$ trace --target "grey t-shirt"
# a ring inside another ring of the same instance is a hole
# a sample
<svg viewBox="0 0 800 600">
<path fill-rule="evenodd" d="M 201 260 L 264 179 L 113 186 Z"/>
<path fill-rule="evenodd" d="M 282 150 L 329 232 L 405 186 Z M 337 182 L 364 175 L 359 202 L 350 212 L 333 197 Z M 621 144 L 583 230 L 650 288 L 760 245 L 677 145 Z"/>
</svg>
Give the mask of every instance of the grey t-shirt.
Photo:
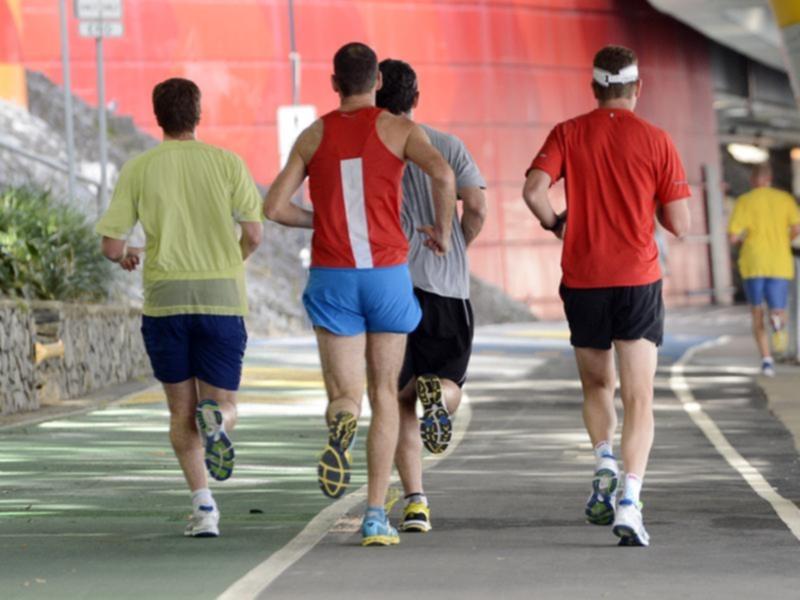
<svg viewBox="0 0 800 600">
<path fill-rule="evenodd" d="M 464 237 L 457 214 L 454 215 L 450 251 L 443 257 L 437 256 L 424 245 L 426 235 L 417 231 L 417 227 L 424 225 L 433 225 L 435 221 L 430 178 L 417 165 L 408 162 L 402 182 L 403 199 L 402 208 L 402 221 L 404 230 L 409 240 L 408 262 L 414 287 L 445 297 L 469 299 L 469 267 Z M 433 145 L 443 156 L 455 173 L 456 188 L 475 187 L 485 188 L 486 184 L 476 164 L 462 141 L 456 137 L 422 125 Z"/>
</svg>

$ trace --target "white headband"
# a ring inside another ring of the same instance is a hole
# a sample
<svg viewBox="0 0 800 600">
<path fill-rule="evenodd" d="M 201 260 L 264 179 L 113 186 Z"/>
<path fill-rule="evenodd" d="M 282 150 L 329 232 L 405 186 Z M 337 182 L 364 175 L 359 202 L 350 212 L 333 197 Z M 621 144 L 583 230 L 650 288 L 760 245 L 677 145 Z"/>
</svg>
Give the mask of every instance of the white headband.
<svg viewBox="0 0 800 600">
<path fill-rule="evenodd" d="M 607 87 L 612 84 L 625 84 L 634 82 L 638 80 L 639 76 L 638 66 L 634 64 L 620 70 L 618 74 L 613 74 L 603 69 L 594 68 L 593 73 L 593 77 L 594 81 L 603 87 Z"/>
</svg>

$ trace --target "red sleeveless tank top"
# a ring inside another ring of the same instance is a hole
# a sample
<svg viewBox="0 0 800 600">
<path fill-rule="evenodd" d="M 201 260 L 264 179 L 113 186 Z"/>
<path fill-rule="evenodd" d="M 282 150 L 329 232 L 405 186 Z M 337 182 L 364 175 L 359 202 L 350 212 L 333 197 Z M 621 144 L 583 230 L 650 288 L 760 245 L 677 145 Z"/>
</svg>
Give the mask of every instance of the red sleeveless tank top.
<svg viewBox="0 0 800 600">
<path fill-rule="evenodd" d="M 307 166 L 311 199 L 314 209 L 311 267 L 372 268 L 398 265 L 407 261 L 408 243 L 401 226 L 400 208 L 402 199 L 401 184 L 405 163 L 388 149 L 379 138 L 376 129 L 376 122 L 383 109 L 368 107 L 351 112 L 333 111 L 323 116 L 323 137 L 320 145 Z"/>
</svg>

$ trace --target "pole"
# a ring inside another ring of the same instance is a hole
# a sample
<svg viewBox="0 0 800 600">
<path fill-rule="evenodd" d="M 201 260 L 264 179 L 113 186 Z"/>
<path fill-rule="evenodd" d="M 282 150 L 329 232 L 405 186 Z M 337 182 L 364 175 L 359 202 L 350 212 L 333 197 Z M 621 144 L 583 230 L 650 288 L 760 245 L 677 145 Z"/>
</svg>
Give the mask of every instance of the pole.
<svg viewBox="0 0 800 600">
<path fill-rule="evenodd" d="M 66 145 L 67 149 L 68 183 L 69 203 L 74 206 L 76 197 L 75 143 L 74 139 L 73 106 L 71 89 L 69 41 L 68 36 L 66 0 L 60 0 L 59 6 L 60 18 L 60 34 L 64 99 Z"/>
<path fill-rule="evenodd" d="M 730 305 L 732 301 L 730 293 L 730 275 L 729 250 L 725 230 L 725 220 L 723 206 L 723 196 L 718 169 L 714 164 L 704 164 L 702 167 L 705 192 L 707 222 L 709 238 L 710 263 L 713 293 L 713 303 L 720 305 Z"/>
<path fill-rule="evenodd" d="M 294 11 L 294 4 L 293 0 L 288 0 L 289 27 L 290 43 L 290 51 L 289 55 L 292 81 L 292 101 L 294 105 L 299 105 L 300 101 L 300 56 L 296 48 L 295 24 Z"/>
<path fill-rule="evenodd" d="M 97 210 L 99 219 L 105 206 L 107 193 L 107 165 L 108 161 L 107 140 L 106 108 L 105 91 L 104 68 L 103 37 L 99 35 L 96 39 L 97 73 L 98 107 L 99 143 L 100 163 L 100 188 L 98 196 L 98 205 Z"/>
</svg>

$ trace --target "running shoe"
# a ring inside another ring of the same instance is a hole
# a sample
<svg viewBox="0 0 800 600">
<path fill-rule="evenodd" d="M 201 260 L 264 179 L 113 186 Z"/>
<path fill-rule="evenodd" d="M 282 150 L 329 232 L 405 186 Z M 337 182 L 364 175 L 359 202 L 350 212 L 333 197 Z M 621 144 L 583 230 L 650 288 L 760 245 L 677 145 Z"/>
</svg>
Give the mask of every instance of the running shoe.
<svg viewBox="0 0 800 600">
<path fill-rule="evenodd" d="M 357 429 L 357 419 L 352 413 L 342 411 L 337 414 L 329 426 L 329 440 L 323 451 L 318 464 L 318 481 L 323 494 L 331 498 L 338 498 L 343 495 L 350 481 L 351 473 L 351 454 L 349 450 L 355 437 Z"/>
<path fill-rule="evenodd" d="M 194 511 L 184 532 L 185 537 L 219 537 L 219 528 L 218 526 L 220 515 L 219 511 L 210 506 L 200 506 L 198 511 Z"/>
<path fill-rule="evenodd" d="M 620 538 L 619 546 L 636 546 L 645 547 L 649 545 L 649 536 L 643 525 L 643 519 L 641 510 L 642 506 L 641 503 L 635 503 L 629 499 L 622 499 L 619 504 L 614 521 L 613 532 L 616 536 Z"/>
<path fill-rule="evenodd" d="M 397 544 L 400 542 L 398 531 L 389 523 L 388 517 L 383 521 L 365 516 L 362 525 L 362 546 L 387 546 Z"/>
<path fill-rule="evenodd" d="M 440 379 L 434 375 L 425 375 L 417 378 L 416 384 L 417 392 L 417 397 L 420 401 L 423 409 L 423 414 L 420 420 L 420 430 L 423 443 L 427 450 L 434 454 L 441 454 L 448 448 L 452 435 L 452 421 L 444 402 L 443 392 Z"/>
<path fill-rule="evenodd" d="M 208 399 L 198 403 L 196 411 L 196 419 L 198 430 L 202 437 L 205 450 L 205 462 L 209 475 L 217 481 L 227 480 L 233 473 L 235 454 L 232 442 L 224 430 L 223 415 L 216 400 Z"/>
<path fill-rule="evenodd" d="M 412 502 L 405 506 L 404 511 L 403 520 L 400 526 L 401 531 L 408 532 L 420 532 L 424 533 L 430 531 L 432 527 L 430 520 L 430 507 L 421 502 Z"/>
<path fill-rule="evenodd" d="M 774 363 L 772 359 L 763 359 L 761 367 L 761 374 L 767 377 L 774 377 L 776 374 L 774 367 Z"/>
<path fill-rule="evenodd" d="M 615 493 L 618 487 L 619 473 L 616 459 L 612 456 L 604 456 L 601 461 L 595 473 L 592 483 L 592 491 L 586 505 L 585 512 L 587 523 L 604 526 L 613 524 L 615 514 L 614 504 L 615 498 Z"/>
</svg>

